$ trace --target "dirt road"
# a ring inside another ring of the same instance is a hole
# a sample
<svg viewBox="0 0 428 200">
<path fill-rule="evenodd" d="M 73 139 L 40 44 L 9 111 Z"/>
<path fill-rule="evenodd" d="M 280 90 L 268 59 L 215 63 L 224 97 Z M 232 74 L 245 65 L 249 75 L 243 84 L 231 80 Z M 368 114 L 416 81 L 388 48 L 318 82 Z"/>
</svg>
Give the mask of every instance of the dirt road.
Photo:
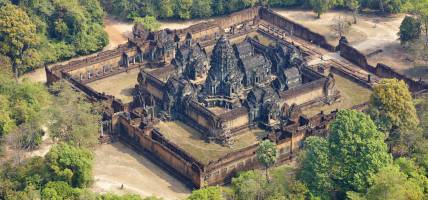
<svg viewBox="0 0 428 200">
<path fill-rule="evenodd" d="M 126 146 L 118 142 L 111 144 L 104 144 L 98 147 L 95 151 L 95 162 L 93 170 L 94 176 L 94 183 L 92 187 L 93 191 L 102 193 L 105 192 L 112 192 L 121 194 L 126 193 L 135 193 L 144 196 L 149 196 L 154 195 L 169 200 L 184 199 L 191 191 L 182 182 L 168 174 L 162 169 L 143 156 L 140 155 Z M 123 183 L 124 189 L 120 189 Z"/>
</svg>

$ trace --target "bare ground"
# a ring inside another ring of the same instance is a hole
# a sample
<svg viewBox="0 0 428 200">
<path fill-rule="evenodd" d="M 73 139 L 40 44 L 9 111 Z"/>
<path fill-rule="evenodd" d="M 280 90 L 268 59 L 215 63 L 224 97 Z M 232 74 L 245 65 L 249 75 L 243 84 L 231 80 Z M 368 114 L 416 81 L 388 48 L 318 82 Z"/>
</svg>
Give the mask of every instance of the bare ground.
<svg viewBox="0 0 428 200">
<path fill-rule="evenodd" d="M 382 63 L 392 67 L 402 73 L 410 76 L 416 79 L 420 77 L 426 80 L 428 79 L 428 67 L 424 66 L 417 67 L 412 60 L 412 55 L 404 48 L 400 44 L 398 35 L 399 27 L 405 15 L 401 14 L 391 15 L 384 17 L 362 14 L 357 17 L 357 24 L 352 24 L 350 32 L 345 35 L 352 46 L 359 50 L 363 53 L 367 55 L 376 51 L 381 50 L 383 51 L 368 57 L 368 63 L 375 67 L 377 63 Z M 322 15 L 320 19 L 316 19 L 315 15 L 312 11 L 304 10 L 292 10 L 276 9 L 275 11 L 284 16 L 307 27 L 313 31 L 321 34 L 325 36 L 329 43 L 336 45 L 338 44 L 338 38 L 331 29 L 335 17 L 340 16 L 346 17 L 347 21 L 352 22 L 352 13 L 343 11 L 330 11 Z"/>
<path fill-rule="evenodd" d="M 104 144 L 99 146 L 95 151 L 95 163 L 93 167 L 94 181 L 93 185 L 91 189 L 95 192 L 101 193 L 112 192 L 120 194 L 129 193 L 135 193 L 144 196 L 149 196 L 154 195 L 169 200 L 183 199 L 190 194 L 191 190 L 176 178 L 168 174 L 162 169 L 143 156 L 138 154 L 121 143 L 117 142 L 112 144 Z M 123 189 L 120 188 L 123 183 Z"/>
<path fill-rule="evenodd" d="M 369 51 L 381 48 L 392 43 L 398 42 L 398 38 L 397 34 L 400 25 L 405 15 L 393 15 L 386 17 L 381 17 L 370 15 L 359 15 L 357 18 L 357 24 L 352 24 L 349 33 L 345 35 L 354 47 L 362 51 Z M 338 45 L 338 37 L 330 27 L 335 23 L 334 19 L 340 16 L 344 17 L 347 21 L 352 22 L 352 13 L 344 11 L 330 11 L 322 15 L 320 19 L 317 19 L 312 11 L 304 10 L 287 10 L 279 9 L 275 11 L 284 16 L 305 26 L 314 31 L 326 36 L 330 43 L 334 45 Z"/>
<path fill-rule="evenodd" d="M 120 44 L 126 43 L 128 39 L 127 38 L 131 36 L 132 28 L 133 24 L 120 21 L 114 19 L 109 17 L 105 17 L 104 20 L 104 29 L 108 35 L 109 39 L 109 44 L 103 49 L 106 50 L 110 50 L 115 48 Z"/>
</svg>

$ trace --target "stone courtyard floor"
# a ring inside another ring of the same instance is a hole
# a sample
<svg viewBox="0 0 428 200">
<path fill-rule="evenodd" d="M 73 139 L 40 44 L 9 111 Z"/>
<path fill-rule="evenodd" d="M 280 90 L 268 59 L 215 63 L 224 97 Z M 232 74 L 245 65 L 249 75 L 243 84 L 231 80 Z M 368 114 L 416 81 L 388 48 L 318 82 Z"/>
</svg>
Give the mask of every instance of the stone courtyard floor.
<svg viewBox="0 0 428 200">
<path fill-rule="evenodd" d="M 95 160 L 93 168 L 94 182 L 91 188 L 92 191 L 102 193 L 111 192 L 120 194 L 131 193 L 138 194 L 143 196 L 149 196 L 153 195 L 164 198 L 166 200 L 173 200 L 184 199 L 190 194 L 191 190 L 179 180 L 170 175 L 161 168 L 143 156 L 119 142 L 116 142 L 112 144 L 104 144 L 97 147 L 94 153 L 95 155 Z M 123 189 L 121 189 L 122 183 L 123 185 Z"/>
</svg>

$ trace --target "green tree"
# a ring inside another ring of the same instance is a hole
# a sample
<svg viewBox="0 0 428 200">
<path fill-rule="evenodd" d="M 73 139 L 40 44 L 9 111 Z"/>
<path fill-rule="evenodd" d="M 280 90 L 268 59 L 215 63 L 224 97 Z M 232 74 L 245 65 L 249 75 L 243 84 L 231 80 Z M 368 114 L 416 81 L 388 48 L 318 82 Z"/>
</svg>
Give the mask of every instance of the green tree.
<svg viewBox="0 0 428 200">
<path fill-rule="evenodd" d="M 28 80 L 25 80 L 20 83 L 12 86 L 13 88 L 11 93 L 9 93 L 9 100 L 12 107 L 13 107 L 12 112 L 12 116 L 18 125 L 41 117 L 40 112 L 45 110 L 48 105 L 50 105 L 51 97 L 46 88 L 42 83 L 34 83 Z"/>
<path fill-rule="evenodd" d="M 54 103 L 49 112 L 50 112 L 54 120 L 49 124 L 50 136 L 55 139 L 62 141 L 75 146 L 91 148 L 98 143 L 98 140 L 100 128 L 100 115 L 93 109 L 93 105 L 85 100 L 81 93 L 74 91 L 66 82 L 58 82 L 50 88 L 51 92 L 55 94 Z"/>
<path fill-rule="evenodd" d="M 176 0 L 176 15 L 181 19 L 190 19 L 191 17 L 191 9 L 193 1 L 194 0 Z"/>
<path fill-rule="evenodd" d="M 428 192 L 428 179 L 426 175 L 425 169 L 417 165 L 413 159 L 409 159 L 404 157 L 403 157 L 396 159 L 393 163 L 400 167 L 400 171 L 406 175 L 408 179 L 418 184 L 418 185 L 425 193 Z"/>
<path fill-rule="evenodd" d="M 19 191 L 24 191 L 22 195 L 26 194 L 25 190 L 29 190 L 28 193 L 34 189 L 39 190 L 45 184 L 49 181 L 49 175 L 43 158 L 39 157 L 35 157 L 28 159 L 19 164 L 14 163 L 10 162 L 4 162 L 0 167 L 0 198 L 4 199 L 4 197 L 19 196 L 15 193 Z"/>
<path fill-rule="evenodd" d="M 174 5 L 173 0 L 160 0 L 158 5 L 160 17 L 163 18 L 168 18 L 173 16 L 174 14 Z"/>
<path fill-rule="evenodd" d="M 360 1 L 358 0 L 346 0 L 345 2 L 345 6 L 352 10 L 353 16 L 353 23 L 356 24 L 357 22 L 357 18 L 358 10 L 360 7 Z"/>
<path fill-rule="evenodd" d="M 12 131 L 16 127 L 24 123 L 31 122 L 35 127 L 40 128 L 47 120 L 44 112 L 50 103 L 50 96 L 45 86 L 40 83 L 35 83 L 25 80 L 19 82 L 12 81 L 12 77 L 0 73 L 0 137 Z"/>
<path fill-rule="evenodd" d="M 309 0 L 309 3 L 314 12 L 317 14 L 317 18 L 320 18 L 321 14 L 325 13 L 330 7 L 330 0 Z"/>
<path fill-rule="evenodd" d="M 42 142 L 42 137 L 44 133 L 41 127 L 41 126 L 36 120 L 32 120 L 32 121 L 22 124 L 11 132 L 9 135 L 9 141 L 8 141 L 11 146 L 15 148 L 14 151 L 25 150 L 25 151 L 32 150 L 33 150 L 39 147 L 39 146 Z"/>
<path fill-rule="evenodd" d="M 394 79 L 382 79 L 379 83 L 375 85 L 373 89 L 373 93 L 370 100 L 370 111 L 371 116 L 380 128 L 380 130 L 388 131 L 393 128 L 398 128 L 407 130 L 411 130 L 418 126 L 419 121 L 417 117 L 415 106 L 413 102 L 411 94 L 405 82 Z"/>
<path fill-rule="evenodd" d="M 262 174 L 258 171 L 257 171 L 251 170 L 253 171 L 248 171 L 240 173 L 238 177 L 234 177 L 232 180 L 231 187 L 235 197 L 238 200 L 250 200 L 261 199 L 263 198 L 265 194 L 264 190 L 266 182 L 266 180 L 262 178 Z"/>
<path fill-rule="evenodd" d="M 388 138 L 388 142 L 394 156 L 407 154 L 412 149 L 418 138 L 420 138 L 420 130 L 417 129 L 419 121 L 417 115 L 414 103 L 411 94 L 404 81 L 399 81 L 396 79 L 384 79 L 374 86 L 372 95 L 370 101 L 369 113 L 377 125 L 379 129 L 389 134 Z"/>
<path fill-rule="evenodd" d="M 197 190 L 192 191 L 192 194 L 186 199 L 189 200 L 224 200 L 224 199 L 221 188 L 217 186 L 211 186 L 209 187 L 208 187 Z"/>
<path fill-rule="evenodd" d="M 408 0 L 410 1 L 405 1 L 402 11 L 405 12 L 411 13 L 417 16 L 418 21 L 422 22 L 426 38 L 427 36 L 428 38 L 428 2 L 424 0 Z"/>
<path fill-rule="evenodd" d="M 277 154 L 276 144 L 275 144 L 269 140 L 263 140 L 259 145 L 256 151 L 256 156 L 259 163 L 265 167 L 266 180 L 269 180 L 268 169 L 272 166 L 274 165 L 277 160 L 278 155 Z"/>
<path fill-rule="evenodd" d="M 418 200 L 423 199 L 423 190 L 419 187 L 417 183 L 411 179 L 407 178 L 404 173 L 400 172 L 399 167 L 393 165 L 389 165 L 381 169 L 373 178 L 373 185 L 369 188 L 367 194 L 358 194 L 350 192 L 348 195 L 349 198 L 355 200 L 359 199 L 378 200 L 385 199 L 408 200 Z"/>
<path fill-rule="evenodd" d="M 225 13 L 225 4 L 224 0 L 212 0 L 212 4 L 213 14 L 216 15 L 221 15 Z"/>
<path fill-rule="evenodd" d="M 55 182 L 50 182 L 46 184 L 41 193 L 43 199 L 60 200 L 75 199 L 79 199 L 80 193 L 79 189 L 72 188 L 68 183 L 61 181 L 53 181 Z"/>
<path fill-rule="evenodd" d="M 82 149 L 77 148 L 66 144 L 60 144 L 55 146 L 50 150 L 46 156 L 46 163 L 50 172 L 53 174 L 52 179 L 59 181 L 64 181 L 72 186 L 77 187 L 87 187 L 92 178 L 92 154 L 88 150 Z"/>
<path fill-rule="evenodd" d="M 421 29 L 421 24 L 419 20 L 413 17 L 407 16 L 403 19 L 403 20 L 400 26 L 399 33 L 398 33 L 400 38 L 401 44 L 406 44 L 407 42 L 415 40 L 419 38 L 420 37 Z"/>
<path fill-rule="evenodd" d="M 299 179 L 307 186 L 313 196 L 323 197 L 326 198 L 329 196 L 329 192 L 333 189 L 333 183 L 330 176 L 331 171 L 330 167 L 329 154 L 329 145 L 327 141 L 323 138 L 312 136 L 306 139 L 304 145 L 304 149 L 299 158 L 300 160 L 300 170 L 298 175 Z"/>
<path fill-rule="evenodd" d="M 391 157 L 387 152 L 387 147 L 384 141 L 385 137 L 383 133 L 377 130 L 375 125 L 368 115 L 354 110 L 342 110 L 337 113 L 336 118 L 331 124 L 330 129 L 329 144 L 332 178 L 338 187 L 343 191 L 353 190 L 354 191 L 362 191 L 372 183 L 372 177 L 382 168 L 391 163 Z"/>
<path fill-rule="evenodd" d="M 15 1 L 16 7 L 24 12 L 31 19 L 31 23 L 34 27 L 31 32 L 35 35 L 37 41 L 36 45 L 29 46 L 28 50 L 23 53 L 22 60 L 23 65 L 19 71 L 30 70 L 37 66 L 69 58 L 76 55 L 86 54 L 98 51 L 108 43 L 108 38 L 103 28 L 103 21 L 104 13 L 98 0 L 41 0 L 39 1 L 25 0 Z"/>
<path fill-rule="evenodd" d="M 416 139 L 416 141 L 413 149 L 412 149 L 410 157 L 414 159 L 416 163 L 424 169 L 425 169 L 425 174 L 428 174 L 428 94 L 424 95 L 423 95 L 417 99 L 416 100 L 416 108 L 418 116 L 420 120 L 420 125 L 421 133 Z"/>
<path fill-rule="evenodd" d="M 160 29 L 161 25 L 156 19 L 155 17 L 151 16 L 147 16 L 143 18 L 138 17 L 134 18 L 134 23 L 137 24 L 141 24 L 143 26 L 145 30 L 152 31 L 156 31 Z"/>
<path fill-rule="evenodd" d="M 3 95 L 0 95 L 0 138 L 4 135 L 10 132 L 15 126 L 15 122 L 11 117 L 11 111 L 9 105 L 10 105 L 9 101 L 7 97 Z"/>
<path fill-rule="evenodd" d="M 211 0 L 196 0 L 198 1 L 193 1 L 191 8 L 192 17 L 197 18 L 203 18 L 210 17 L 212 14 L 211 4 Z"/>
<path fill-rule="evenodd" d="M 39 55 L 34 49 L 38 42 L 38 39 L 36 33 L 36 28 L 28 16 L 23 10 L 16 6 L 11 4 L 7 4 L 0 7 L 0 54 L 8 56 L 11 60 L 14 73 L 17 78 L 20 71 L 22 72 L 27 67 L 34 67 L 34 65 L 41 64 L 37 62 L 33 62 L 39 60 Z M 28 66 L 30 64 L 33 66 Z"/>
</svg>

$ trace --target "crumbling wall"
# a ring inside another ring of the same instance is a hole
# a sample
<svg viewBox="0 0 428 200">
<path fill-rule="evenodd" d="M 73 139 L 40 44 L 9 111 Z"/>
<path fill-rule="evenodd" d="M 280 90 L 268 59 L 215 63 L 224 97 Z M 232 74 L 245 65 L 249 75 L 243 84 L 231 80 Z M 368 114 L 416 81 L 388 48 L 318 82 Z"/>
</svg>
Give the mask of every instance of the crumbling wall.
<svg viewBox="0 0 428 200">
<path fill-rule="evenodd" d="M 202 132 L 204 133 L 208 133 L 208 132 L 216 127 L 216 123 L 218 120 L 214 113 L 213 113 L 203 106 L 202 106 L 197 103 L 192 101 L 183 110 L 183 114 L 191 120 L 193 120 L 197 125 L 193 124 L 193 126 L 196 126 L 198 130 L 204 131 Z"/>
<path fill-rule="evenodd" d="M 248 127 L 249 125 L 249 115 L 246 107 L 239 107 L 228 111 L 227 112 L 220 115 L 218 117 L 226 122 L 226 126 L 232 133 L 235 132 L 242 130 Z"/>
<path fill-rule="evenodd" d="M 353 47 L 346 43 L 340 42 L 339 47 L 340 52 L 340 56 L 344 57 L 345 58 L 355 64 L 367 71 L 372 73 L 376 72 L 375 71 L 374 67 L 370 66 L 365 55 Z"/>
<path fill-rule="evenodd" d="M 254 7 L 252 8 L 247 9 L 237 12 L 235 12 L 222 18 L 215 21 L 216 24 L 223 29 L 229 28 L 230 27 L 234 25 L 242 23 L 242 22 L 252 20 L 259 15 L 259 13 L 260 7 Z"/>
<path fill-rule="evenodd" d="M 367 56 L 362 53 L 353 47 L 346 43 L 340 43 L 339 47 L 341 56 L 347 59 L 364 70 L 374 74 L 382 78 L 394 78 L 405 81 L 412 92 L 416 92 L 421 90 L 428 89 L 428 83 L 419 80 L 415 80 L 405 75 L 398 72 L 391 67 L 381 63 L 378 63 L 375 67 L 368 64 L 367 60 Z"/>
<path fill-rule="evenodd" d="M 206 167 L 205 177 L 204 181 L 209 185 L 215 185 L 222 184 L 230 182 L 231 178 L 235 176 L 238 172 L 245 171 L 262 167 L 257 160 L 256 155 L 256 151 L 258 147 L 258 143 L 253 145 L 234 152 L 230 153 L 223 157 L 215 161 L 210 162 Z M 299 149 L 302 145 L 301 144 L 305 137 L 306 128 L 299 131 L 293 134 L 289 137 L 283 140 L 279 141 L 275 141 L 277 144 L 277 149 L 279 154 L 277 164 L 278 165 L 290 160 L 291 157 L 295 156 Z"/>
<path fill-rule="evenodd" d="M 339 67 L 334 66 L 330 66 L 330 72 L 337 74 L 354 82 L 360 85 L 361 86 L 366 87 L 364 88 L 372 89 L 372 83 L 368 82 L 367 80 L 363 79 L 362 78 L 355 75 L 356 74 L 350 73 L 345 71 Z"/>
<path fill-rule="evenodd" d="M 426 83 L 420 80 L 417 80 L 417 81 L 413 79 L 395 71 L 395 70 L 388 66 L 384 64 L 380 63 L 378 63 L 376 67 L 376 69 L 375 74 L 381 77 L 386 78 L 394 78 L 405 81 L 412 92 L 416 92 L 421 90 L 425 90 L 428 89 L 428 83 Z"/>
<path fill-rule="evenodd" d="M 120 138 L 140 151 L 149 152 L 151 156 L 155 157 L 154 161 L 161 163 L 166 166 L 169 172 L 192 182 L 192 184 L 198 188 L 206 186 L 222 184 L 229 182 L 238 172 L 257 168 L 261 167 L 256 158 L 256 151 L 259 144 L 255 144 L 239 150 L 230 153 L 217 160 L 204 164 L 173 143 L 162 136 L 162 133 L 155 129 L 149 131 L 140 129 L 136 125 L 132 125 L 132 121 L 125 118 L 124 116 L 118 115 L 113 120 L 116 134 L 118 134 Z M 310 135 L 318 135 L 325 133 L 328 123 L 335 118 L 336 111 L 329 114 L 320 113 L 309 119 L 309 125 L 299 127 L 282 139 L 275 140 L 279 154 L 277 165 L 287 161 L 296 154 L 301 147 L 303 139 Z"/>
<path fill-rule="evenodd" d="M 120 57 L 123 53 L 131 53 L 136 51 L 136 49 L 137 48 L 128 46 L 128 44 L 123 44 L 116 48 L 116 49 L 104 51 L 96 54 L 96 55 L 81 59 L 75 61 L 71 61 L 67 64 L 54 66 L 54 70 L 58 70 L 70 72 L 71 71 L 79 69 L 79 68 L 97 65 L 104 62 L 108 63 L 111 59 L 116 59 L 116 57 Z"/>
<path fill-rule="evenodd" d="M 184 151 L 169 141 L 164 138 L 161 133 L 156 130 L 152 130 L 152 138 L 142 130 L 136 127 L 132 126 L 130 121 L 122 116 L 119 116 L 117 120 L 116 128 L 120 138 L 124 141 L 133 146 L 141 151 L 145 151 L 150 152 L 151 155 L 157 157 L 156 161 L 166 165 L 169 172 L 178 176 L 182 176 L 186 178 L 191 181 L 194 185 L 199 186 L 204 185 L 201 181 L 201 170 L 202 164 Z"/>
<path fill-rule="evenodd" d="M 49 67 L 47 66 L 45 66 L 45 71 L 47 83 L 47 85 L 51 85 L 55 82 L 61 80 L 62 77 L 61 76 L 59 72 L 60 71 L 55 71 Z"/>
</svg>

